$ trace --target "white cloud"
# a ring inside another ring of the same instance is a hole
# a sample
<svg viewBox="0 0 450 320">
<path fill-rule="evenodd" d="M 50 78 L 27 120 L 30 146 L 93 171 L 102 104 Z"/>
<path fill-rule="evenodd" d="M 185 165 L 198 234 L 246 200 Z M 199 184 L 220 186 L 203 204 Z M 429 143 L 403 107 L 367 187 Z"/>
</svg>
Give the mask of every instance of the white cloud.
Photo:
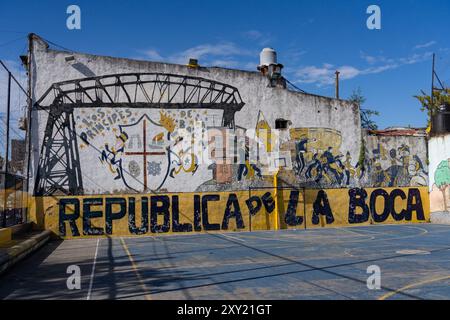
<svg viewBox="0 0 450 320">
<path fill-rule="evenodd" d="M 366 54 L 365 52 L 361 51 L 360 54 L 361 59 L 365 60 L 368 64 L 373 65 L 379 63 L 390 64 L 395 63 L 394 59 L 390 59 L 385 57 L 386 56 L 379 55 L 375 55 L 377 56 Z"/>
<path fill-rule="evenodd" d="M 306 50 L 302 50 L 297 48 L 292 48 L 294 49 L 290 49 L 286 52 L 285 56 L 289 61 L 293 62 L 297 62 L 301 57 L 307 53 L 307 51 Z"/>
<path fill-rule="evenodd" d="M 163 58 L 156 50 L 152 49 L 147 49 L 149 50 L 141 51 L 141 53 L 145 55 L 146 58 L 155 61 L 163 61 Z"/>
<path fill-rule="evenodd" d="M 427 52 L 423 54 L 414 54 L 408 57 L 399 59 L 399 62 L 402 64 L 413 64 L 421 62 L 426 60 L 432 57 L 433 52 Z"/>
<path fill-rule="evenodd" d="M 241 35 L 247 40 L 254 42 L 260 46 L 267 46 L 274 41 L 274 37 L 269 33 L 262 32 L 257 30 L 250 30 L 243 32 Z"/>
<path fill-rule="evenodd" d="M 246 38 L 250 40 L 257 40 L 263 37 L 263 33 L 257 30 L 250 30 L 245 32 L 244 31 L 243 36 Z"/>
<path fill-rule="evenodd" d="M 335 70 L 330 69 L 333 66 L 326 65 L 321 66 L 323 67 L 309 66 L 300 69 L 295 72 L 295 76 L 298 78 L 295 82 L 304 83 L 317 83 L 321 85 L 326 84 L 331 84 L 333 81 L 333 74 Z"/>
<path fill-rule="evenodd" d="M 184 63 L 190 58 L 197 58 L 195 59 L 207 58 L 213 56 L 219 57 L 242 56 L 251 55 L 250 51 L 248 50 L 237 47 L 234 43 L 226 42 L 227 43 L 211 44 L 205 44 L 196 46 L 183 51 L 170 57 L 169 56 L 169 60 L 176 61 L 180 61 L 180 58 Z"/>
<path fill-rule="evenodd" d="M 438 42 L 434 41 L 430 41 L 424 44 L 419 44 L 414 47 L 415 50 L 420 49 L 427 48 L 432 46 L 436 44 Z"/>
<path fill-rule="evenodd" d="M 432 53 L 428 52 L 422 54 L 414 54 L 405 58 L 393 59 L 389 59 L 382 57 L 374 57 L 366 55 L 362 55 L 362 57 L 371 67 L 359 68 L 347 65 L 339 66 L 335 66 L 326 62 L 321 66 L 308 66 L 297 69 L 294 73 L 296 83 L 315 83 L 319 86 L 330 85 L 334 83 L 336 69 L 340 72 L 340 79 L 345 80 L 352 79 L 361 75 L 378 74 L 390 70 L 396 69 L 402 66 L 414 64 L 427 60 L 431 57 Z"/>
<path fill-rule="evenodd" d="M 217 67 L 221 67 L 230 68 L 237 67 L 241 64 L 237 61 L 233 60 L 229 60 L 223 59 L 224 60 L 218 59 L 210 62 L 210 65 L 213 66 Z"/>
<path fill-rule="evenodd" d="M 139 52 L 143 54 L 145 59 L 149 59 L 155 61 L 165 61 L 180 64 L 187 64 L 190 58 L 198 59 L 200 65 L 208 65 L 228 67 L 234 67 L 239 66 L 238 57 L 244 57 L 252 56 L 257 57 L 257 52 L 253 52 L 249 50 L 238 47 L 237 45 L 231 42 L 223 42 L 215 44 L 203 44 L 192 47 L 177 53 L 166 56 L 162 56 L 156 49 L 150 49 Z"/>
</svg>

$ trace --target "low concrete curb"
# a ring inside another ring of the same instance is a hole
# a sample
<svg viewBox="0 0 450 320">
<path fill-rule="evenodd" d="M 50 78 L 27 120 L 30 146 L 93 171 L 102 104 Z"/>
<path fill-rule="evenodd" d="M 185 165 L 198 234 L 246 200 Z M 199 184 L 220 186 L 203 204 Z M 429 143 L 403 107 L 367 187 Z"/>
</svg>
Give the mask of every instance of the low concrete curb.
<svg viewBox="0 0 450 320">
<path fill-rule="evenodd" d="M 52 232 L 48 230 L 44 230 L 17 244 L 10 248 L 8 248 L 6 254 L 0 255 L 0 274 L 4 273 L 8 269 L 12 266 L 26 257 L 30 254 L 38 249 L 42 246 L 51 238 Z"/>
<path fill-rule="evenodd" d="M 430 217 L 431 223 L 438 224 L 450 224 L 450 213 L 448 212 L 433 212 L 435 213 L 431 213 Z"/>
</svg>

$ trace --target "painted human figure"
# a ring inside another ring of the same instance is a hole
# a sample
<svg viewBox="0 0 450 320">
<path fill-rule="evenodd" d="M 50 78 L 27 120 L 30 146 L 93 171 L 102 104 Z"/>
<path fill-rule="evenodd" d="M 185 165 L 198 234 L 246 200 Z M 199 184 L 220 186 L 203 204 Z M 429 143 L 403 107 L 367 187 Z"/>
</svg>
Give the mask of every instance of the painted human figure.
<svg viewBox="0 0 450 320">
<path fill-rule="evenodd" d="M 239 145 L 239 153 L 244 156 L 244 159 L 242 157 L 238 167 L 238 181 L 242 180 L 243 176 L 250 177 L 254 174 L 249 174 L 254 172 L 260 178 L 262 178 L 261 168 L 260 170 L 254 163 L 250 163 L 249 158 L 249 150 L 247 145 L 243 142 L 242 141 Z M 242 159 L 243 160 L 245 161 L 242 164 Z"/>
<path fill-rule="evenodd" d="M 324 152 L 323 157 L 327 161 L 324 161 L 322 166 L 324 167 L 325 171 L 324 175 L 326 174 L 327 178 L 331 183 L 331 178 L 329 177 L 327 173 L 330 172 L 334 175 L 338 184 L 341 184 L 343 176 L 342 175 L 342 166 L 340 162 L 340 156 L 334 156 L 332 152 L 332 147 L 328 147 L 328 149 Z"/>
<path fill-rule="evenodd" d="M 301 175 L 305 167 L 305 160 L 304 156 L 307 151 L 307 148 L 308 138 L 305 138 L 300 140 L 300 141 L 296 143 L 296 165 L 297 163 L 296 173 L 297 175 Z"/>
<path fill-rule="evenodd" d="M 409 169 L 410 177 L 411 179 L 409 184 L 412 186 L 427 186 L 428 184 L 428 173 L 425 169 L 423 163 L 417 155 L 413 155 L 413 162 L 409 165 Z"/>
<path fill-rule="evenodd" d="M 389 153 L 391 165 L 386 171 L 386 172 L 389 177 L 388 187 L 392 187 L 397 185 L 397 182 L 398 176 L 402 168 L 401 167 L 398 162 L 397 153 L 396 149 L 391 149 Z"/>
<path fill-rule="evenodd" d="M 372 174 L 372 180 L 374 184 L 374 187 L 383 187 L 389 184 L 390 178 L 388 174 L 384 169 L 383 171 L 381 164 L 377 161 L 374 166 L 374 170 Z"/>
<path fill-rule="evenodd" d="M 351 159 L 350 151 L 349 153 L 347 150 L 345 162 L 343 163 L 346 180 L 346 182 L 345 182 L 347 186 L 350 185 L 350 178 L 354 177 L 355 173 L 355 171 L 351 163 Z"/>
<path fill-rule="evenodd" d="M 401 166 L 401 170 L 399 176 L 397 180 L 397 184 L 400 185 L 405 186 L 409 184 L 410 180 L 409 166 L 410 160 L 410 149 L 408 145 L 402 144 L 402 146 L 398 148 L 400 157 Z"/>
<path fill-rule="evenodd" d="M 316 177 L 315 182 L 318 183 L 319 183 L 322 178 L 322 167 L 321 162 L 318 158 L 318 153 L 315 153 L 312 158 L 311 163 L 305 173 L 306 178 L 310 179 L 313 178 L 313 170 L 314 170 Z"/>
<path fill-rule="evenodd" d="M 122 132 L 119 136 L 116 136 L 116 141 L 114 146 L 110 148 L 106 142 L 104 149 L 101 154 L 100 161 L 103 163 L 107 163 L 111 173 L 116 174 L 114 180 L 121 179 L 123 176 L 122 161 L 121 157 L 124 151 L 125 144 L 128 139 L 128 136 L 126 132 Z"/>
<path fill-rule="evenodd" d="M 191 173 L 194 175 L 198 168 L 198 159 L 194 152 L 192 147 L 187 148 L 189 149 L 183 150 L 179 150 L 177 154 L 171 150 L 170 152 L 175 156 L 175 160 L 171 162 L 176 166 L 170 170 L 170 177 L 174 178 L 174 175 L 178 175 L 182 171 L 186 173 Z"/>
</svg>

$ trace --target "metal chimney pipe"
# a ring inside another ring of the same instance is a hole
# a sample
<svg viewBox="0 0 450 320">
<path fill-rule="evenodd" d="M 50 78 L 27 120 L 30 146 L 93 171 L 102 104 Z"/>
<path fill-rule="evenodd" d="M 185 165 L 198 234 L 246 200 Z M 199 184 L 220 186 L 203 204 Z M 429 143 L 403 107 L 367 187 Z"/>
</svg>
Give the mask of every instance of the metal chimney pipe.
<svg viewBox="0 0 450 320">
<path fill-rule="evenodd" d="M 336 71 L 335 74 L 336 75 L 335 80 L 335 93 L 336 99 L 339 99 L 339 76 L 340 72 L 338 71 Z"/>
</svg>

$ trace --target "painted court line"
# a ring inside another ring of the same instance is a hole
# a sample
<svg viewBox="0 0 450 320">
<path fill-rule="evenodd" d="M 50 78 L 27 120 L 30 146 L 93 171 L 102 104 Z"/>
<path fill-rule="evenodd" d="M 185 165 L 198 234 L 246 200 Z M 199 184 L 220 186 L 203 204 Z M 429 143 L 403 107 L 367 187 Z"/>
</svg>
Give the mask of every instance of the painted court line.
<svg viewBox="0 0 450 320">
<path fill-rule="evenodd" d="M 379 297 L 378 300 L 385 300 L 397 294 L 402 293 L 406 290 L 418 287 L 423 285 L 432 283 L 445 280 L 450 279 L 450 276 L 446 276 L 442 277 L 439 277 L 417 282 L 411 284 L 403 287 L 394 291 L 392 291 L 384 295 Z"/>
<path fill-rule="evenodd" d="M 95 252 L 94 257 L 91 274 L 90 279 L 89 287 L 88 292 L 86 299 L 86 300 L 90 300 L 93 284 L 93 282 L 95 274 L 95 269 L 98 252 L 99 243 L 100 241 L 100 237 L 98 240 L 97 238 L 96 248 Z"/>
<path fill-rule="evenodd" d="M 220 234 L 220 236 L 224 236 L 223 237 L 231 239 L 240 241 L 245 242 L 246 242 L 246 240 L 239 238 L 224 234 Z"/>
<path fill-rule="evenodd" d="M 366 237 L 369 235 L 359 232 L 358 232 L 354 230 L 349 230 L 350 228 L 346 229 L 348 228 L 341 228 L 337 227 L 336 230 L 343 231 L 350 234 L 355 235 L 359 237 Z M 373 235 L 371 238 L 372 239 L 374 239 Z"/>
<path fill-rule="evenodd" d="M 146 293 L 150 290 L 147 290 L 147 288 L 139 272 L 136 264 L 123 238 L 121 236 L 120 241 L 121 239 L 121 243 L 127 255 L 138 280 L 144 293 L 145 293 L 145 299 L 147 300 L 151 300 L 150 295 Z"/>
</svg>

